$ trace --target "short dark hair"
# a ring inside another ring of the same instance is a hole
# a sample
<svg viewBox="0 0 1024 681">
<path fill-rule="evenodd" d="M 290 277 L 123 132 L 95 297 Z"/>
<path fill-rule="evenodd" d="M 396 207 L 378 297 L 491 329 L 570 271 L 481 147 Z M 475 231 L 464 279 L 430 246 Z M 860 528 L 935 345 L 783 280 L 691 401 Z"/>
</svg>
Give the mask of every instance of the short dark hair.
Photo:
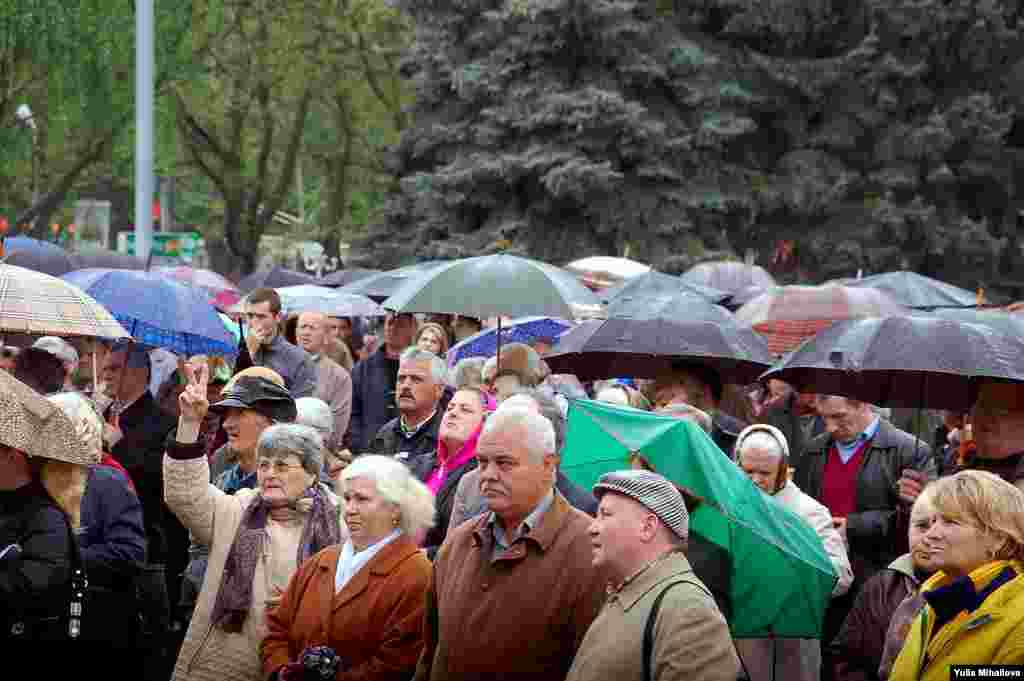
<svg viewBox="0 0 1024 681">
<path fill-rule="evenodd" d="M 682 372 L 688 373 L 708 387 L 716 404 L 722 401 L 724 386 L 718 371 L 702 363 L 689 361 L 672 362 L 672 370 Z"/>
<path fill-rule="evenodd" d="M 269 303 L 270 310 L 272 314 L 279 314 L 282 308 L 280 296 L 277 291 L 272 288 L 262 287 L 254 290 L 246 296 L 246 303 L 253 304 Z"/>
<path fill-rule="evenodd" d="M 66 377 L 66 372 L 63 362 L 52 354 L 42 349 L 29 347 L 21 350 L 16 357 L 14 369 L 12 373 L 14 377 L 43 395 L 47 395 L 61 391 Z"/>
</svg>

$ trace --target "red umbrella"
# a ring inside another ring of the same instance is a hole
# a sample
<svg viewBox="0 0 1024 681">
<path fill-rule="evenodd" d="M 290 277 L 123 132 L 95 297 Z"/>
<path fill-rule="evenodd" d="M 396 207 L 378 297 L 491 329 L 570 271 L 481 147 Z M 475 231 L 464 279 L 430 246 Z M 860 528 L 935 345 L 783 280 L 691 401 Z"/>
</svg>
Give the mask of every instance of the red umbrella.
<svg viewBox="0 0 1024 681">
<path fill-rule="evenodd" d="M 735 315 L 737 320 L 765 336 L 771 353 L 781 355 L 794 349 L 806 340 L 839 320 L 902 315 L 910 312 L 882 291 L 870 288 L 857 288 L 829 284 L 820 286 L 782 286 L 771 289 L 738 309 Z"/>
</svg>

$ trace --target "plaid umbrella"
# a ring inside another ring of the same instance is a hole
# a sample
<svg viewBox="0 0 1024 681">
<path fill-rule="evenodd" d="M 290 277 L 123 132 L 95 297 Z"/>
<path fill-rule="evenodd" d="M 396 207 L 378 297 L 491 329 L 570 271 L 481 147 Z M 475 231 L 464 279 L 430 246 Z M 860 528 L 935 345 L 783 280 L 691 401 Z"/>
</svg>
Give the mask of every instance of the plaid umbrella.
<svg viewBox="0 0 1024 681">
<path fill-rule="evenodd" d="M 114 339 L 131 337 L 107 309 L 79 288 L 58 278 L 12 265 L 0 264 L 0 331 L 25 334 L 94 337 Z"/>
<path fill-rule="evenodd" d="M 737 320 L 765 336 L 770 352 L 777 355 L 785 354 L 822 330 L 841 320 L 906 314 L 908 310 L 882 291 L 871 288 L 854 288 L 829 284 L 821 286 L 780 286 L 772 289 L 739 308 L 735 314 Z"/>
</svg>

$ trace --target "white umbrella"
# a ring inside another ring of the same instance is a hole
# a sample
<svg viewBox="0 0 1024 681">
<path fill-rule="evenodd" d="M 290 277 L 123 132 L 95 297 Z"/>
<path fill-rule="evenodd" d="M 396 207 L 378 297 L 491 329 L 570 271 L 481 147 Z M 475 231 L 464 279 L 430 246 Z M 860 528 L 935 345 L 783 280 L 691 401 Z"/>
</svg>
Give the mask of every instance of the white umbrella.
<svg viewBox="0 0 1024 681">
<path fill-rule="evenodd" d="M 303 312 L 318 312 L 331 316 L 384 316 L 386 311 L 366 296 L 338 292 L 337 289 L 308 284 L 284 287 L 276 289 L 281 299 L 283 311 L 287 314 L 297 314 Z"/>
</svg>

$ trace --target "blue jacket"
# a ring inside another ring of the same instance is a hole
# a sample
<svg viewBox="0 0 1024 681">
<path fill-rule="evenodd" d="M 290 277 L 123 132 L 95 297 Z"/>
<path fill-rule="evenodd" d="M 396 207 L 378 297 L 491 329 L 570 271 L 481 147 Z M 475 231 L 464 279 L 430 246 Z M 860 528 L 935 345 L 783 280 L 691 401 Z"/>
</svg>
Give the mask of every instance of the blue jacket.
<svg viewBox="0 0 1024 681">
<path fill-rule="evenodd" d="M 399 363 L 397 359 L 388 359 L 382 347 L 354 366 L 351 374 L 352 382 L 352 404 L 347 446 L 356 455 L 366 452 L 377 433 L 387 423 L 398 416 L 398 412 L 394 397 Z"/>
<path fill-rule="evenodd" d="M 141 504 L 137 495 L 132 491 L 121 473 L 108 466 L 91 466 L 81 509 L 81 524 L 78 535 L 82 555 L 90 583 L 109 588 L 134 584 L 133 580 L 146 559 L 146 535 Z"/>
</svg>

